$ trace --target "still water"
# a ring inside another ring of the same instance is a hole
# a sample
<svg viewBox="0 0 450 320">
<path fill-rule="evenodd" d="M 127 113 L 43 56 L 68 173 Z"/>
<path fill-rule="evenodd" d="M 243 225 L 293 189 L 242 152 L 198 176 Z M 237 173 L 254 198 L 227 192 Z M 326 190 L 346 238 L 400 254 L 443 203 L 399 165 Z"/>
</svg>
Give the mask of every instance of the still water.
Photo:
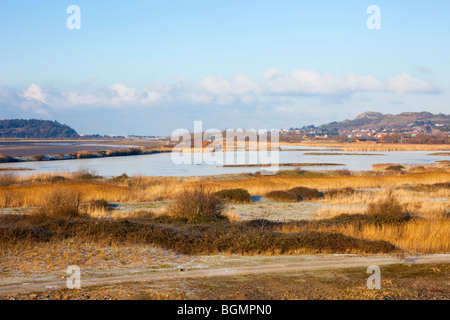
<svg viewBox="0 0 450 320">
<path fill-rule="evenodd" d="M 130 176 L 134 175 L 157 176 L 193 176 L 226 174 L 261 171 L 261 167 L 225 167 L 221 165 L 226 158 L 235 160 L 232 164 L 237 163 L 237 159 L 245 155 L 247 159 L 245 163 L 256 164 L 261 163 L 258 152 L 246 152 L 225 153 L 219 152 L 215 153 L 216 162 L 210 163 L 209 159 L 205 156 L 204 160 L 196 161 L 200 164 L 175 164 L 170 153 L 134 156 L 52 161 L 12 163 L 2 163 L 0 167 L 25 167 L 35 170 L 29 171 L 17 171 L 21 175 L 25 175 L 56 171 L 75 171 L 81 168 L 88 168 L 94 170 L 98 174 L 105 177 L 117 176 L 125 173 Z M 331 170 L 346 169 L 358 171 L 365 170 L 370 170 L 373 164 L 382 163 L 417 164 L 428 164 L 438 160 L 449 160 L 444 156 L 430 156 L 431 151 L 346 152 L 355 154 L 362 153 L 371 155 L 340 155 L 338 151 L 327 151 L 320 148 L 313 148 L 295 147 L 302 150 L 284 151 L 278 152 L 279 163 L 338 163 L 343 165 L 337 166 L 318 166 L 314 167 L 302 166 L 306 170 Z M 315 151 L 317 152 L 324 151 L 334 155 L 304 155 Z M 283 167 L 280 169 L 289 169 L 289 167 Z"/>
</svg>

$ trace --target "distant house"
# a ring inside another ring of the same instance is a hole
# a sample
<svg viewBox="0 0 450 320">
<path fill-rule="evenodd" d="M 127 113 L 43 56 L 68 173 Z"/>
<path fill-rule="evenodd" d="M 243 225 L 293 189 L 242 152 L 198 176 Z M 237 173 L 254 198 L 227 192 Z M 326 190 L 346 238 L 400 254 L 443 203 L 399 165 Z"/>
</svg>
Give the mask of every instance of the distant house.
<svg viewBox="0 0 450 320">
<path fill-rule="evenodd" d="M 378 133 L 374 135 L 374 138 L 378 139 L 382 139 L 384 135 L 382 133 Z"/>
</svg>

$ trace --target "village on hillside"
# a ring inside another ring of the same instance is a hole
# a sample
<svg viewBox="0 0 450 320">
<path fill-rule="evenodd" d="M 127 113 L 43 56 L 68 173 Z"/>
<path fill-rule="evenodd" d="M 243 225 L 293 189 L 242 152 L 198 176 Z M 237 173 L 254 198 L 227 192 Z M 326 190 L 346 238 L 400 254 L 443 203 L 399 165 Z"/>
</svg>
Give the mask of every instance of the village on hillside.
<svg viewBox="0 0 450 320">
<path fill-rule="evenodd" d="M 416 116 L 422 113 L 408 115 L 409 121 L 396 122 L 392 120 L 401 117 L 368 112 L 359 116 L 354 120 L 345 120 L 341 122 L 335 122 L 317 127 L 313 125 L 296 128 L 288 128 L 278 129 L 281 141 L 286 141 L 320 139 L 326 139 L 339 140 L 343 142 L 370 143 L 417 143 L 421 142 L 432 143 L 435 141 L 441 143 L 449 140 L 450 136 L 450 128 L 449 121 L 444 114 L 444 119 L 436 119 L 441 121 L 426 119 L 421 119 Z M 385 121 L 389 119 L 392 121 Z"/>
</svg>

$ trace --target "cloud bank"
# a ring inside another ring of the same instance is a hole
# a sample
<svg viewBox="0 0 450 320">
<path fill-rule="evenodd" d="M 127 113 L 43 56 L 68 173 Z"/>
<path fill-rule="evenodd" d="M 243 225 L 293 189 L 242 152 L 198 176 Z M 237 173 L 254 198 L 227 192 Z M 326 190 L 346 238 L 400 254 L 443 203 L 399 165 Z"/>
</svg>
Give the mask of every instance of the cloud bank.
<svg viewBox="0 0 450 320">
<path fill-rule="evenodd" d="M 41 115 L 49 114 L 54 110 L 61 110 L 75 108 L 117 109 L 163 107 L 168 104 L 229 106 L 257 104 L 262 102 L 273 101 L 273 108 L 280 110 L 290 110 L 289 107 L 277 105 L 281 99 L 294 99 L 298 97 L 338 97 L 342 99 L 357 93 L 384 92 L 399 96 L 410 94 L 431 94 L 439 92 L 437 87 L 430 82 L 416 78 L 405 72 L 400 73 L 383 80 L 370 75 L 366 75 L 349 72 L 345 74 L 320 73 L 314 70 L 298 69 L 287 73 L 277 68 L 272 68 L 267 70 L 256 80 L 247 75 L 239 74 L 230 79 L 219 76 L 209 76 L 197 83 L 192 83 L 180 78 L 169 84 L 157 82 L 149 84 L 141 88 L 131 88 L 124 84 L 117 83 L 105 88 L 94 88 L 90 93 L 81 93 L 74 91 L 62 91 L 52 88 L 44 88 L 34 83 L 25 88 L 0 87 L 0 108 L 4 106 L 16 107 Z"/>
</svg>

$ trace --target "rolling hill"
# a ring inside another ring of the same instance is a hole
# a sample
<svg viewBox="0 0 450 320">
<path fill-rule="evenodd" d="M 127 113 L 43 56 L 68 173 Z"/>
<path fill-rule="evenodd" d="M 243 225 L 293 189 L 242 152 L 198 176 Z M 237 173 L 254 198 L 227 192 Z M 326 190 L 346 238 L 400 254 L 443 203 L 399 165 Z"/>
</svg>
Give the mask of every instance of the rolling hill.
<svg viewBox="0 0 450 320">
<path fill-rule="evenodd" d="M 334 122 L 322 125 L 317 128 L 330 131 L 337 130 L 373 129 L 381 130 L 386 129 L 406 129 L 413 126 L 426 126 L 444 128 L 450 128 L 450 115 L 440 114 L 433 114 L 429 112 L 406 112 L 395 115 L 391 114 L 384 114 L 377 112 L 366 112 L 359 115 L 353 120 L 346 120 L 339 122 Z"/>
<path fill-rule="evenodd" d="M 69 139 L 79 138 L 79 134 L 75 130 L 68 126 L 60 123 L 56 121 L 40 120 L 33 119 L 29 120 L 19 119 L 12 119 L 8 120 L 0 120 L 0 138 L 23 138 L 46 139 Z"/>
</svg>

